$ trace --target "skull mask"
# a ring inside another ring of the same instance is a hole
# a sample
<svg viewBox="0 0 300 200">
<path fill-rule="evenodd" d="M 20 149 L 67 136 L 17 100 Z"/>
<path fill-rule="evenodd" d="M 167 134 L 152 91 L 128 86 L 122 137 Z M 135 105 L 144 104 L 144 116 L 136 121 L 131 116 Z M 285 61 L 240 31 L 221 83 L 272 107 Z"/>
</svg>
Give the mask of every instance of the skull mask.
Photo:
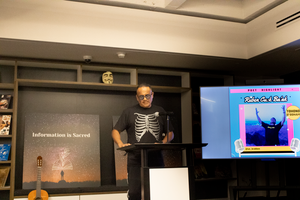
<svg viewBox="0 0 300 200">
<path fill-rule="evenodd" d="M 103 73 L 102 77 L 102 81 L 106 84 L 112 84 L 113 82 L 113 76 L 112 72 L 108 71 L 104 73 Z"/>
</svg>

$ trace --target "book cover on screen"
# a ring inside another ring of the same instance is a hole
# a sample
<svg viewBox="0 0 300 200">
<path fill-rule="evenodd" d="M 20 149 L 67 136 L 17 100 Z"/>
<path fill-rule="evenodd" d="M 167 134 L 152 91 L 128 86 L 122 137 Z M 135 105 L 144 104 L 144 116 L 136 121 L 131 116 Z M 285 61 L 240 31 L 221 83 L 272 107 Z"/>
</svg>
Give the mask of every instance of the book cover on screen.
<svg viewBox="0 0 300 200">
<path fill-rule="evenodd" d="M 11 145 L 9 144 L 0 144 L 0 161 L 7 161 L 9 157 L 10 149 Z"/>
<path fill-rule="evenodd" d="M 11 120 L 12 116 L 10 115 L 0 115 L 0 135 L 9 135 L 10 129 Z"/>
<path fill-rule="evenodd" d="M 0 109 L 8 109 L 12 98 L 12 95 L 6 94 L 1 94 L 0 97 Z"/>
<path fill-rule="evenodd" d="M 36 113 L 30 113 L 25 115 L 25 122 L 23 176 L 23 189 L 35 189 L 36 185 L 37 175 L 35 170 L 36 166 L 36 158 L 40 155 L 43 159 L 43 167 L 41 173 L 41 184 L 43 188 L 70 188 L 93 187 L 98 187 L 101 185 L 100 166 L 100 130 L 99 115 L 77 114 Z"/>
<path fill-rule="evenodd" d="M 10 169 L 10 167 L 8 166 L 0 166 L 0 187 L 5 187 L 6 181 L 8 177 Z"/>
<path fill-rule="evenodd" d="M 255 158 L 262 159 L 293 158 L 300 158 L 300 85 L 262 85 L 258 86 L 243 86 L 221 87 L 200 87 L 201 99 L 202 141 L 209 144 L 207 147 L 203 148 L 203 158 L 209 159 L 214 158 L 251 159 Z"/>
</svg>

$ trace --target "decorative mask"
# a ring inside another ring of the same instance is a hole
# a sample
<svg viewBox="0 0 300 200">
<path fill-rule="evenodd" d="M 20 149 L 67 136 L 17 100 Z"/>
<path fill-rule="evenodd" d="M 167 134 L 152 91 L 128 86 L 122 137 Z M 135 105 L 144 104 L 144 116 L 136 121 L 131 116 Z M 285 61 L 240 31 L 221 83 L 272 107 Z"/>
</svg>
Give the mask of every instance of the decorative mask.
<svg viewBox="0 0 300 200">
<path fill-rule="evenodd" d="M 108 71 L 104 73 L 103 73 L 102 77 L 102 81 L 106 84 L 112 84 L 113 82 L 113 76 L 112 72 Z"/>
</svg>

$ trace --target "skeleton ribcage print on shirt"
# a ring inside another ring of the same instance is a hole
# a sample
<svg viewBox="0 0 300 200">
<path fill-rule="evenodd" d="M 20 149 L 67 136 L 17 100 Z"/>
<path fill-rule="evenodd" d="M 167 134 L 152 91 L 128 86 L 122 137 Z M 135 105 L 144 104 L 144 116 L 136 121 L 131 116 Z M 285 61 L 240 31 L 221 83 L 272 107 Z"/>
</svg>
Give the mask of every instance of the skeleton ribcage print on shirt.
<svg viewBox="0 0 300 200">
<path fill-rule="evenodd" d="M 147 131 L 153 135 L 156 139 L 158 142 L 159 140 L 160 127 L 157 119 L 156 118 L 155 114 L 151 114 L 145 115 L 146 114 L 133 113 L 138 116 L 137 117 L 135 121 L 135 133 L 137 142 L 141 142 L 140 141 L 143 136 Z"/>
</svg>

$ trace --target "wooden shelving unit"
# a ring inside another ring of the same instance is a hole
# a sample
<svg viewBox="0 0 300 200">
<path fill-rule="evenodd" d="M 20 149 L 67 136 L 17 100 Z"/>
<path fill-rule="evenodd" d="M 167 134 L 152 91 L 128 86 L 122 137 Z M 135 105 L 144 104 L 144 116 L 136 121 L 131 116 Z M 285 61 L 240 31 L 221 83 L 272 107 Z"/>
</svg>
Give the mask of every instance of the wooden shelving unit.
<svg viewBox="0 0 300 200">
<path fill-rule="evenodd" d="M 15 126 L 13 118 L 14 116 L 14 108 L 13 104 L 15 94 L 14 93 L 15 83 L 14 85 L 14 80 L 15 62 L 13 61 L 1 61 L 0 59 L 1 78 L 0 87 L 0 94 L 10 94 L 14 97 L 10 103 L 9 109 L 6 109 L 0 110 L 0 114 L 2 115 L 6 115 L 7 114 L 12 115 L 12 119 L 10 127 L 10 131 L 9 135 L 0 135 L 0 143 L 11 144 L 11 148 L 9 157 L 7 161 L 0 161 L 0 166 L 6 166 L 10 167 L 9 177 L 8 177 L 4 187 L 0 187 L 0 196 L 9 196 L 11 200 L 12 198 L 13 200 L 14 182 L 14 168 L 15 150 L 15 146 L 14 146 L 16 130 L 14 126 Z M 9 75 L 7 74 L 10 73 Z"/>
<path fill-rule="evenodd" d="M 180 85 L 160 85 L 158 84 L 152 85 L 155 92 L 162 93 L 171 93 L 180 94 L 181 98 L 181 121 L 182 137 L 182 142 L 192 142 L 191 103 L 190 77 L 188 72 L 183 72 L 167 70 L 147 69 L 141 69 L 134 67 L 115 66 L 103 65 L 90 65 L 72 64 L 54 63 L 38 62 L 36 61 L 0 60 L 0 68 L 8 68 L 11 70 L 1 70 L 2 76 L 12 77 L 8 81 L 4 80 L 0 85 L 0 91 L 10 92 L 13 96 L 12 108 L 7 110 L 0 110 L 0 113 L 11 113 L 13 117 L 13 123 L 11 127 L 11 134 L 7 136 L 0 136 L 0 141 L 3 139 L 10 140 L 11 144 L 11 160 L 0 162 L 0 165 L 7 165 L 11 167 L 9 186 L 0 189 L 0 193 L 5 192 L 9 193 L 9 199 L 14 200 L 15 184 L 16 142 L 17 129 L 18 99 L 19 91 L 23 88 L 39 88 L 45 91 L 51 88 L 61 89 L 73 91 L 77 91 L 86 90 L 107 91 L 118 94 L 118 92 L 134 92 L 139 82 L 139 76 L 143 75 L 155 75 L 155 77 L 166 76 L 176 77 L 181 79 Z M 121 81 L 117 80 L 112 84 L 105 84 L 101 82 L 101 75 L 106 71 L 110 71 L 114 74 L 124 77 Z"/>
</svg>

